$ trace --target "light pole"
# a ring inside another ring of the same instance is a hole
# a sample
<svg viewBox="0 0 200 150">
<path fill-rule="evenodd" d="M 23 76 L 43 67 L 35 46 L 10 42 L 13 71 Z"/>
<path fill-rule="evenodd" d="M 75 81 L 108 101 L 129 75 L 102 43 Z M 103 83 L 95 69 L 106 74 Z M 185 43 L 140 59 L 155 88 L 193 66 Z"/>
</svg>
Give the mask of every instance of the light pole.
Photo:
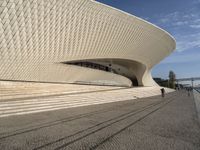
<svg viewBox="0 0 200 150">
<path fill-rule="evenodd" d="M 191 78 L 192 86 L 192 90 L 193 88 L 194 84 L 193 81 L 194 83 L 194 78 Z"/>
</svg>

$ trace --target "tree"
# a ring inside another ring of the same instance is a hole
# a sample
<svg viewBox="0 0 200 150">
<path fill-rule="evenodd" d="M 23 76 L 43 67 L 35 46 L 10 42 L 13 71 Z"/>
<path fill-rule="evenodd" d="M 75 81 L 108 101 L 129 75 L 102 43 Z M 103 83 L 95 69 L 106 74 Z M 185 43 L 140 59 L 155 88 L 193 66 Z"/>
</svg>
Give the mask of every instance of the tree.
<svg viewBox="0 0 200 150">
<path fill-rule="evenodd" d="M 168 80 L 169 79 L 165 80 L 167 79 L 157 78 L 153 78 L 156 83 L 160 86 L 165 87 L 169 87 Z"/>
<path fill-rule="evenodd" d="M 175 89 L 175 85 L 176 77 L 175 73 L 172 71 L 170 71 L 169 74 L 169 87 Z"/>
</svg>

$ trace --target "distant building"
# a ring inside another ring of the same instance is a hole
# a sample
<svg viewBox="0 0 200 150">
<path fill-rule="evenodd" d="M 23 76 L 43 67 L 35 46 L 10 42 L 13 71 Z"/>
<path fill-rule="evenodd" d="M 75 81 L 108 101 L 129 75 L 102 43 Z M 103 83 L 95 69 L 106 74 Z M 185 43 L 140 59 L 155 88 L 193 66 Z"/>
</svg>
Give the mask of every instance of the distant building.
<svg viewBox="0 0 200 150">
<path fill-rule="evenodd" d="M 152 86 L 156 85 L 151 76 L 151 68 L 175 50 L 175 40 L 165 31 L 152 24 L 137 17 L 97 2 L 90 0 L 43 0 L 39 1 L 31 0 L 1 0 L 0 3 L 0 64 L 0 80 L 16 80 L 25 81 L 48 82 L 75 83 L 129 86 L 133 85 L 146 86 Z"/>
</svg>

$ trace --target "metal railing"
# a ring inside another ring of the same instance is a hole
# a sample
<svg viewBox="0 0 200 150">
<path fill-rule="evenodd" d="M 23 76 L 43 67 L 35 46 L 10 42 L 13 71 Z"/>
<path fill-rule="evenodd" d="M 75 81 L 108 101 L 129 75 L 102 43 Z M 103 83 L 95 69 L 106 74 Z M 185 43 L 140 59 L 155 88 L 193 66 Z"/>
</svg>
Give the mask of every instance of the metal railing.
<svg viewBox="0 0 200 150">
<path fill-rule="evenodd" d="M 192 88 L 199 93 L 200 95 L 200 88 Z"/>
</svg>

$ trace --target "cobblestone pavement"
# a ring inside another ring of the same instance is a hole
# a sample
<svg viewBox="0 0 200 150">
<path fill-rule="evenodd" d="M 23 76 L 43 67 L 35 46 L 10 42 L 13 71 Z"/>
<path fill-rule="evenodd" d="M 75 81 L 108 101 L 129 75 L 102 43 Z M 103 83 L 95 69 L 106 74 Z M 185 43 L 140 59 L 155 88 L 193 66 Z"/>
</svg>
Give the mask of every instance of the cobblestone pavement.
<svg viewBox="0 0 200 150">
<path fill-rule="evenodd" d="M 164 99 L 159 96 L 144 98 L 106 104 L 87 106 L 83 107 L 71 108 L 34 114 L 29 114 L 25 115 L 0 118 L 0 150 L 12 150 L 14 149 L 25 150 L 33 149 L 36 150 L 48 149 L 47 150 L 53 149 L 57 150 L 62 149 L 76 150 L 82 149 L 124 150 L 135 150 L 133 149 L 142 150 L 175 150 L 173 149 L 182 150 L 200 150 L 200 127 L 197 121 L 195 106 L 193 97 L 188 97 L 186 92 L 175 92 L 167 95 Z"/>
</svg>

